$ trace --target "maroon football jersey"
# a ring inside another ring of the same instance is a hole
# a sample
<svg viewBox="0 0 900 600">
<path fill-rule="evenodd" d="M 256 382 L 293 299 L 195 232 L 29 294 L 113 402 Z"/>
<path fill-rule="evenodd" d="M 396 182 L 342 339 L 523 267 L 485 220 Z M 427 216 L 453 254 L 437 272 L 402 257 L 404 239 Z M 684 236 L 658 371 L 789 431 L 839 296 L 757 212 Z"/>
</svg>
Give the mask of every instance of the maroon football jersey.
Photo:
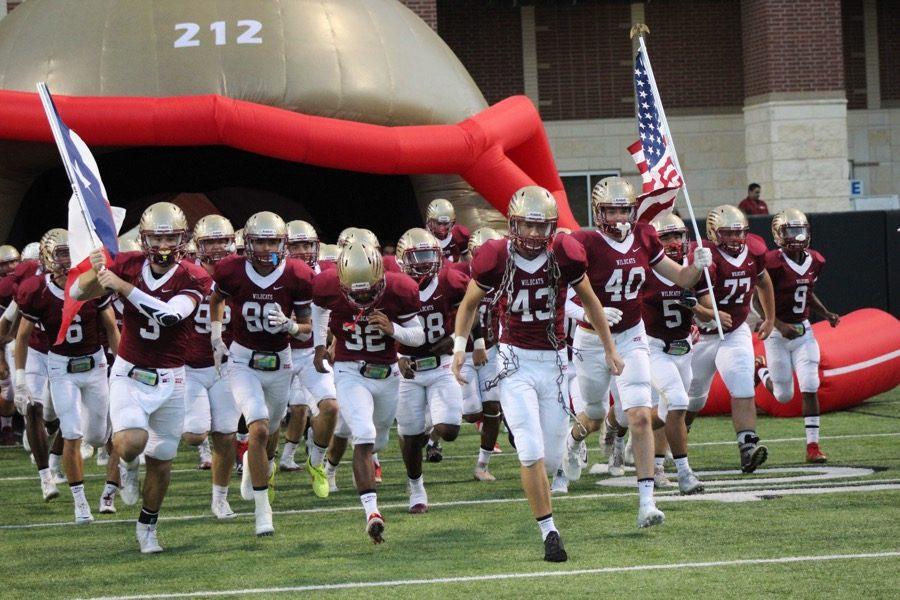
<svg viewBox="0 0 900 600">
<path fill-rule="evenodd" d="M 193 318 L 187 318 L 171 327 L 163 327 L 142 313 L 128 299 L 123 299 L 123 324 L 119 348 L 119 356 L 137 366 L 145 368 L 175 368 L 185 365 L 185 348 L 190 340 L 190 332 L 193 326 Z M 161 276 L 156 277 L 141 251 L 119 253 L 108 267 L 116 275 L 145 293 L 165 302 L 179 295 L 191 296 L 198 305 L 209 292 L 211 280 L 206 271 L 185 259 Z"/>
<path fill-rule="evenodd" d="M 587 275 L 594 291 L 604 307 L 613 307 L 622 311 L 622 320 L 610 329 L 614 334 L 638 325 L 641 319 L 641 291 L 651 269 L 666 256 L 655 229 L 647 223 L 636 223 L 633 231 L 621 242 L 615 241 L 598 231 L 580 230 L 572 234 L 584 247 L 588 262 Z M 591 328 L 587 322 L 578 322 L 582 327 Z M 580 298 L 575 297 L 575 304 L 582 305 Z"/>
<path fill-rule="evenodd" d="M 753 289 L 759 277 L 765 270 L 765 257 L 767 250 L 762 238 L 754 234 L 748 234 L 745 247 L 741 254 L 735 257 L 725 253 L 710 241 L 704 240 L 703 245 L 712 251 L 713 263 L 710 267 L 710 276 L 713 283 L 713 292 L 718 310 L 728 312 L 732 320 L 732 328 L 724 329 L 726 333 L 736 329 L 745 322 L 749 313 Z M 710 293 L 704 278 L 700 278 L 697 289 L 698 297 Z"/>
<path fill-rule="evenodd" d="M 270 326 L 267 317 L 270 310 L 279 307 L 284 314 L 290 316 L 296 311 L 304 311 L 308 308 L 312 293 L 313 270 L 302 260 L 287 258 L 271 273 L 265 276 L 259 274 L 245 257 L 233 255 L 221 260 L 216 266 L 214 277 L 214 289 L 223 296 L 231 300 L 232 308 L 231 326 L 234 341 L 247 348 L 260 351 L 277 352 L 287 348 L 289 335 Z"/>
<path fill-rule="evenodd" d="M 289 342 L 291 350 L 302 349 L 309 349 L 314 347 L 314 343 L 311 334 L 308 340 L 302 341 L 292 336 L 289 337 Z M 323 265 L 321 262 L 316 264 L 315 268 L 313 269 L 314 277 L 323 271 Z"/>
<path fill-rule="evenodd" d="M 385 272 L 403 272 L 399 265 L 394 255 L 383 255 L 382 260 Z"/>
<path fill-rule="evenodd" d="M 16 302 L 24 318 L 42 325 L 48 340 L 52 342 L 56 340 L 61 324 L 65 296 L 64 290 L 51 281 L 49 274 L 32 275 L 20 283 L 16 296 Z M 68 328 L 64 340 L 61 344 L 51 346 L 49 350 L 57 354 L 68 356 L 84 356 L 92 354 L 100 348 L 99 328 L 99 312 L 111 303 L 111 296 L 104 296 L 84 303 Z"/>
<path fill-rule="evenodd" d="M 513 259 L 512 288 L 511 299 L 508 290 L 496 290 L 501 296 L 498 302 L 500 319 L 503 326 L 500 342 L 525 349 L 549 350 L 553 349 L 548 333 L 548 323 L 552 318 L 554 322 L 553 331 L 560 349 L 565 347 L 565 300 L 568 286 L 577 284 L 583 277 L 587 266 L 584 249 L 571 235 L 562 234 L 555 237 L 552 247 L 554 256 L 559 268 L 559 277 L 553 289 L 548 273 L 548 260 L 544 253 L 534 259 L 528 260 L 516 254 Z M 488 291 L 499 287 L 503 280 L 509 257 L 509 240 L 488 240 L 481 248 L 472 262 L 472 277 L 483 290 Z M 555 296 L 555 312 L 551 313 L 548 302 L 552 292 Z"/>
<path fill-rule="evenodd" d="M 0 281 L 0 299 L 3 303 L 2 309 L 5 310 L 16 296 L 19 285 L 25 280 L 42 273 L 38 260 L 28 260 L 19 263 L 14 270 Z M 36 322 L 29 339 L 28 346 L 38 352 L 45 353 L 50 349 L 50 340 L 46 334 L 42 323 Z"/>
<path fill-rule="evenodd" d="M 445 267 L 440 270 L 438 276 L 433 278 L 425 288 L 419 290 L 419 297 L 421 304 L 418 314 L 424 325 L 426 341 L 422 346 L 415 348 L 399 345 L 398 350 L 401 354 L 416 357 L 432 354 L 432 346 L 453 333 L 453 324 L 455 311 L 465 295 L 470 276 L 455 269 Z"/>
<path fill-rule="evenodd" d="M 368 323 L 367 315 L 376 309 L 384 313 L 392 322 L 402 324 L 417 316 L 421 305 L 418 286 L 413 279 L 402 273 L 390 272 L 385 274 L 386 287 L 381 297 L 373 307 L 362 311 L 350 305 L 341 292 L 336 269 L 330 269 L 317 276 L 314 281 L 313 302 L 318 306 L 331 311 L 328 326 L 335 339 L 335 361 L 364 361 L 381 364 L 394 364 L 397 360 L 396 342 Z"/>
<path fill-rule="evenodd" d="M 806 252 L 804 261 L 800 264 L 794 263 L 780 248 L 766 252 L 765 265 L 773 282 L 777 319 L 785 323 L 801 323 L 809 318 L 809 305 L 808 300 L 825 262 L 824 257 L 818 252 L 811 249 Z"/>
<path fill-rule="evenodd" d="M 669 342 L 687 338 L 690 334 L 693 317 L 692 311 L 679 304 L 684 289 L 653 271 L 649 276 L 643 292 L 642 315 L 648 335 Z"/>
<path fill-rule="evenodd" d="M 446 238 L 442 240 L 438 240 L 445 258 L 451 262 L 459 262 L 461 257 L 468 253 L 468 244 L 470 236 L 469 230 L 465 227 L 456 223 L 451 229 Z"/>
</svg>

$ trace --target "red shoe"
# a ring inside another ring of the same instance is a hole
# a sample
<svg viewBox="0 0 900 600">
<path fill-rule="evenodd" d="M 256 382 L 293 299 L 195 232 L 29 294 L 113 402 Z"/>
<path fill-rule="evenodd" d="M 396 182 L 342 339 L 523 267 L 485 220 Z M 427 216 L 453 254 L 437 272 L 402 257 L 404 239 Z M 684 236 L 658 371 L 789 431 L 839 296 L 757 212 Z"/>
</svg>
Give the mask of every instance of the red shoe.
<svg viewBox="0 0 900 600">
<path fill-rule="evenodd" d="M 374 544 L 380 544 L 384 542 L 383 534 L 384 532 L 385 526 L 383 517 L 378 513 L 372 513 L 367 520 L 366 531 L 367 535 L 371 538 Z"/>
<path fill-rule="evenodd" d="M 807 443 L 806 460 L 807 463 L 815 463 L 819 464 L 827 462 L 827 457 L 820 449 L 818 443 Z"/>
<path fill-rule="evenodd" d="M 382 468 L 379 462 L 373 461 L 375 482 L 378 483 L 382 483 Z"/>
<path fill-rule="evenodd" d="M 16 445 L 16 441 L 14 433 L 12 427 L 4 427 L 0 433 L 0 446 L 12 446 Z"/>
<path fill-rule="evenodd" d="M 492 454 L 501 454 L 503 451 L 499 444 L 495 442 L 494 449 L 492 450 Z"/>
</svg>

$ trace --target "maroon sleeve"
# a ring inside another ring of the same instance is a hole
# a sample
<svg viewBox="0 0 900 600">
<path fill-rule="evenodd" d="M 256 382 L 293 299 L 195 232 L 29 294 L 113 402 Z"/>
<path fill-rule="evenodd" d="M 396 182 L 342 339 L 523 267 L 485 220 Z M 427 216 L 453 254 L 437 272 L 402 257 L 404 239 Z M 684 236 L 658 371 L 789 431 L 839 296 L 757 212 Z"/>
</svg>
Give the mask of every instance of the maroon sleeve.
<svg viewBox="0 0 900 600">
<path fill-rule="evenodd" d="M 452 230 L 453 241 L 460 250 L 460 254 L 464 255 L 468 253 L 468 244 L 470 237 L 470 232 L 464 225 L 455 225 Z"/>
<path fill-rule="evenodd" d="M 573 286 L 579 283 L 584 276 L 587 268 L 587 259 L 584 246 L 572 236 L 567 234 L 557 235 L 554 241 L 553 246 L 555 255 L 559 265 L 562 278 L 568 284 Z"/>
<path fill-rule="evenodd" d="M 480 248 L 471 264 L 472 279 L 485 291 L 498 287 L 502 280 L 505 267 L 507 240 L 489 240 Z"/>
<path fill-rule="evenodd" d="M 15 291 L 12 278 L 7 275 L 0 279 L 0 310 L 4 310 L 8 307 L 10 302 L 14 299 Z"/>
<path fill-rule="evenodd" d="M 383 258 L 383 263 L 385 272 L 402 272 L 402 271 L 398 264 L 395 256 L 391 255 L 384 255 Z"/>
<path fill-rule="evenodd" d="M 306 305 L 312 300 L 312 288 L 314 276 L 314 272 L 305 262 L 294 259 L 289 259 L 289 266 L 292 267 L 296 282 L 293 291 L 293 302 L 295 306 L 301 306 Z"/>
<path fill-rule="evenodd" d="M 817 251 L 810 249 L 809 251 L 814 261 L 818 263 L 819 267 L 819 273 L 822 269 L 826 261 L 823 255 Z"/>
<path fill-rule="evenodd" d="M 760 236 L 750 233 L 747 237 L 747 241 L 746 241 L 749 253 L 755 257 L 763 263 L 765 260 L 765 256 L 768 251 L 765 241 Z"/>
<path fill-rule="evenodd" d="M 140 270 L 144 259 L 143 253 L 139 251 L 133 251 L 131 252 L 122 252 L 118 254 L 113 258 L 111 263 L 107 264 L 107 268 L 113 273 L 125 281 L 132 283 L 135 276 Z"/>
<path fill-rule="evenodd" d="M 40 322 L 39 307 L 39 298 L 43 276 L 33 276 L 22 281 L 19 285 L 15 295 L 15 299 L 19 310 L 26 319 L 33 322 Z"/>
<path fill-rule="evenodd" d="M 237 271 L 236 269 L 245 261 L 244 257 L 236 255 L 231 255 L 221 260 L 216 266 L 213 278 L 213 289 L 223 296 L 227 297 L 232 295 L 236 292 L 234 275 Z"/>
<path fill-rule="evenodd" d="M 467 274 L 460 270 L 449 267 L 446 271 L 448 290 L 450 298 L 450 302 L 454 307 L 460 304 L 465 295 L 470 278 Z"/>
<path fill-rule="evenodd" d="M 184 269 L 185 276 L 180 292 L 194 296 L 198 305 L 211 293 L 212 279 L 206 271 L 201 267 L 187 260 L 182 260 L 179 267 Z"/>
<path fill-rule="evenodd" d="M 318 274 L 312 281 L 312 300 L 317 306 L 330 309 L 340 293 L 336 269 L 329 269 Z"/>
<path fill-rule="evenodd" d="M 664 258 L 665 254 L 657 233 L 654 227 L 645 223 L 640 223 L 636 225 L 637 233 L 640 237 L 641 242 L 648 252 L 649 263 L 652 267 L 657 264 Z"/>
<path fill-rule="evenodd" d="M 394 285 L 397 303 L 397 311 L 398 319 L 402 321 L 416 315 L 421 307 L 421 302 L 419 296 L 419 288 L 415 281 L 410 277 L 401 273 L 397 273 L 392 279 L 396 282 Z"/>
</svg>

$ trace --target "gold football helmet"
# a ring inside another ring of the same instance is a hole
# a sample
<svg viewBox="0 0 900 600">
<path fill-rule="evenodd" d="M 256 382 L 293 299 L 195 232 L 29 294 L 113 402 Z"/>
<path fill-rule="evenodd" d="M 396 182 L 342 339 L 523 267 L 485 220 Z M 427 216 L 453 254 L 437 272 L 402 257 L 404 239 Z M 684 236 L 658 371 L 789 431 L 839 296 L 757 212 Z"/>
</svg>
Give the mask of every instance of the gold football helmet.
<svg viewBox="0 0 900 600">
<path fill-rule="evenodd" d="M 21 255 L 21 261 L 35 260 L 39 260 L 40 250 L 40 246 L 39 242 L 29 242 L 23 249 Z"/>
<path fill-rule="evenodd" d="M 309 266 L 314 267 L 318 259 L 320 243 L 316 229 L 309 223 L 302 220 L 294 220 L 287 223 L 287 236 L 288 252 L 290 257 L 300 259 L 307 263 Z"/>
<path fill-rule="evenodd" d="M 42 237 L 40 243 L 40 253 L 39 257 L 40 263 L 44 271 L 50 273 L 55 277 L 65 277 L 71 267 L 71 261 L 68 242 L 68 230 L 60 228 L 54 228 L 46 232 Z"/>
<path fill-rule="evenodd" d="M 2 245 L 0 248 L 0 277 L 4 276 L 12 271 L 20 261 L 20 255 L 17 249 L 10 245 Z"/>
<path fill-rule="evenodd" d="M 355 227 L 347 227 L 340 232 L 337 239 L 337 247 L 342 248 L 348 244 L 350 240 L 355 234 L 355 232 L 359 229 Z"/>
<path fill-rule="evenodd" d="M 687 254 L 688 244 L 686 227 L 682 219 L 673 213 L 661 214 L 655 219 L 651 223 L 658 235 L 663 246 L 665 254 L 670 258 L 680 264 Z"/>
<path fill-rule="evenodd" d="M 621 177 L 616 176 L 604 178 L 593 187 L 591 199 L 595 224 L 605 233 L 617 239 L 624 239 L 632 229 L 636 220 L 637 202 L 634 188 L 627 180 Z"/>
<path fill-rule="evenodd" d="M 198 251 L 197 245 L 193 239 L 190 239 L 185 245 L 184 252 L 185 256 L 192 259 L 196 259 Z"/>
<path fill-rule="evenodd" d="M 156 264 L 166 266 L 175 264 L 182 258 L 185 245 L 188 240 L 188 229 L 187 220 L 181 208 L 171 202 L 158 202 L 150 206 L 143 212 L 139 225 L 139 233 L 143 251 L 150 261 Z"/>
<path fill-rule="evenodd" d="M 445 239 L 450 232 L 456 221 L 455 208 L 447 199 L 435 199 L 428 206 L 426 212 L 426 228 L 439 240 Z"/>
<path fill-rule="evenodd" d="M 239 255 L 244 256 L 245 252 L 244 234 L 244 230 L 245 229 L 241 228 L 235 231 L 234 248 L 234 252 Z"/>
<path fill-rule="evenodd" d="M 214 264 L 231 254 L 235 238 L 235 233 L 231 222 L 222 215 L 210 214 L 197 221 L 194 228 L 194 241 L 197 248 L 196 254 L 202 263 Z"/>
<path fill-rule="evenodd" d="M 540 186 L 526 186 L 517 191 L 511 199 L 508 207 L 509 235 L 518 251 L 528 256 L 535 256 L 549 247 L 555 233 L 558 219 L 558 211 L 555 198 L 550 192 Z"/>
<path fill-rule="evenodd" d="M 398 265 L 404 273 L 418 279 L 429 279 L 437 275 L 440 270 L 442 262 L 442 251 L 438 241 L 430 231 L 422 228 L 412 228 L 405 232 L 398 242 L 396 248 L 396 258 Z"/>
<path fill-rule="evenodd" d="M 286 252 L 287 226 L 281 217 L 271 211 L 262 211 L 251 216 L 247 221 L 244 228 L 244 240 L 246 248 L 246 255 L 250 261 L 259 266 L 276 266 L 284 259 Z"/>
<path fill-rule="evenodd" d="M 336 244 L 320 244 L 318 258 L 319 262 L 325 262 L 336 263 L 340 249 Z"/>
<path fill-rule="evenodd" d="M 737 256 L 743 251 L 749 229 L 749 225 L 746 215 L 737 207 L 730 205 L 721 205 L 712 209 L 708 214 L 706 224 L 707 238 L 732 256 Z"/>
<path fill-rule="evenodd" d="M 365 243 L 353 242 L 343 248 L 338 256 L 337 271 L 340 288 L 344 296 L 351 305 L 360 309 L 365 309 L 374 305 L 380 298 L 384 292 L 386 285 L 383 261 L 381 256 L 376 248 Z"/>
<path fill-rule="evenodd" d="M 785 250 L 792 251 L 802 251 L 808 248 L 811 240 L 810 225 L 806 215 L 797 208 L 788 208 L 776 215 L 773 219 L 771 226 L 772 234 L 776 245 Z"/>
<path fill-rule="evenodd" d="M 488 227 L 481 227 L 471 233 L 468 243 L 468 249 L 471 257 L 474 258 L 477 251 L 486 241 L 497 239 L 503 239 L 503 235 L 495 229 Z"/>
</svg>

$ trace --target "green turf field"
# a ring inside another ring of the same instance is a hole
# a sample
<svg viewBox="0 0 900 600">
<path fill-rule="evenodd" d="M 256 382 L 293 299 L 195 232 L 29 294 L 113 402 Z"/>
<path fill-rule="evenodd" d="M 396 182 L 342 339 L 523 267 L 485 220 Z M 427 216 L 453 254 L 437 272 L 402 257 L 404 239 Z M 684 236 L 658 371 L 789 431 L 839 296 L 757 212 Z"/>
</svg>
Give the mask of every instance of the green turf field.
<svg viewBox="0 0 900 600">
<path fill-rule="evenodd" d="M 382 593 L 415 598 L 555 596 L 569 598 L 608 596 L 670 598 L 843 597 L 897 598 L 900 590 L 900 389 L 846 412 L 823 416 L 821 448 L 831 457 L 827 467 L 858 467 L 833 473 L 804 466 L 803 420 L 762 418 L 758 430 L 770 449 L 768 467 L 752 477 L 703 475 L 703 471 L 736 469 L 738 458 L 729 418 L 702 418 L 693 428 L 691 463 L 705 480 L 716 480 L 705 496 L 684 501 L 668 493 L 658 501 L 668 520 L 661 528 L 636 530 L 636 489 L 595 485 L 606 478 L 586 474 L 555 502 L 554 514 L 570 555 L 569 563 L 554 565 L 543 563 L 541 537 L 519 490 L 517 463 L 505 439 L 500 440 L 506 452 L 491 462 L 497 483 L 477 483 L 471 475 L 478 438 L 468 425 L 456 443 L 445 446 L 445 462 L 424 467 L 431 508 L 427 515 L 406 515 L 405 476 L 394 436 L 382 456 L 385 480 L 379 489 L 380 506 L 387 520 L 386 543 L 376 547 L 365 537 L 363 512 L 351 486 L 349 463 L 339 471 L 340 492 L 323 501 L 313 497 L 306 473 L 280 474 L 274 505 L 276 537 L 257 539 L 253 534 L 252 504 L 241 500 L 236 477 L 229 494 L 232 507 L 242 515 L 224 524 L 211 517 L 209 473 L 195 470 L 197 451 L 181 448 L 159 526 L 163 555 L 143 556 L 137 551 L 133 521 L 139 509 L 117 501 L 119 514 L 99 516 L 96 505 L 102 486 L 102 471 L 90 459 L 86 488 L 98 521 L 88 526 L 74 527 L 68 490 L 50 504 L 42 503 L 36 473 L 21 449 L 0 449 L 0 553 L 6 562 L 0 598 L 60 598 L 110 596 L 177 597 L 194 593 L 232 591 L 232 596 L 283 597 L 304 593 L 318 597 L 359 597 Z M 591 462 L 602 460 L 596 438 L 591 439 Z"/>
</svg>

